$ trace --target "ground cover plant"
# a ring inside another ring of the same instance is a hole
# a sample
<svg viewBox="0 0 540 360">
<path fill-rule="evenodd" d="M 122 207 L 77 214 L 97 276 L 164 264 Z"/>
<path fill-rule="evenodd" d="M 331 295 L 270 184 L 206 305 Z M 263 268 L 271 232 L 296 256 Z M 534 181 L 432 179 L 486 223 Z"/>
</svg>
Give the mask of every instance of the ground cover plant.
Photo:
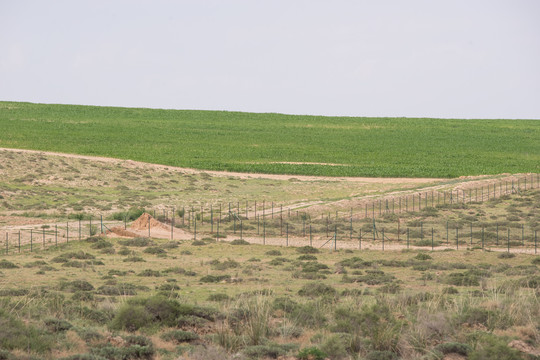
<svg viewBox="0 0 540 360">
<path fill-rule="evenodd" d="M 212 242 L 203 247 L 184 241 L 166 251 L 166 257 L 158 257 L 142 250 L 165 244 L 166 240 L 136 241 L 138 252 L 145 262 L 136 268 L 122 260 L 130 256 L 119 254 L 125 240 L 112 238 L 101 240 L 95 238 L 90 241 L 76 241 L 32 253 L 15 254 L 3 259 L 13 265 L 3 267 L 0 279 L 0 322 L 5 336 L 0 336 L 4 358 L 103 358 L 188 359 L 217 358 L 268 359 L 286 356 L 291 359 L 439 359 L 450 353 L 477 360 L 503 353 L 506 359 L 534 359 L 540 345 L 540 318 L 538 257 L 524 254 L 501 258 L 497 252 L 470 250 L 448 252 L 344 250 L 313 250 L 309 247 L 235 246 L 227 242 Z M 103 265 L 88 264 L 85 268 L 67 268 L 61 265 L 71 259 L 91 259 Z M 108 241 L 116 251 L 103 254 L 93 245 Z M 297 274 L 324 274 L 312 280 Z"/>
<path fill-rule="evenodd" d="M 103 156 L 200 169 L 264 173 L 340 176 L 415 177 L 455 177 L 465 175 L 496 174 L 506 172 L 537 172 L 540 161 L 540 124 L 533 120 L 477 120 L 300 116 L 210 111 L 164 110 L 0 102 L 0 146 Z"/>
</svg>

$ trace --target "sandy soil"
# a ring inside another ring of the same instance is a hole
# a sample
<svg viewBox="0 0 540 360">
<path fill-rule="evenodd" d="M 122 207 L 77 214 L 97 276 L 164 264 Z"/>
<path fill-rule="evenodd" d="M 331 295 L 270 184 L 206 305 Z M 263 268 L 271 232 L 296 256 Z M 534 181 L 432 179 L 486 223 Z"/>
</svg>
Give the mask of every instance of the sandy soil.
<svg viewBox="0 0 540 360">
<path fill-rule="evenodd" d="M 435 178 L 380 178 L 358 177 L 322 177 L 314 176 L 292 175 L 258 174 L 220 171 L 206 171 L 194 169 L 177 167 L 147 163 L 136 161 L 94 156 L 60 153 L 20 149 L 0 148 L 0 151 L 11 151 L 21 153 L 28 153 L 48 155 L 70 158 L 84 159 L 94 161 L 99 161 L 109 163 L 120 163 L 127 167 L 140 168 L 153 168 L 162 170 L 166 168 L 188 174 L 195 174 L 206 173 L 213 176 L 226 177 L 234 177 L 240 179 L 257 179 L 288 180 L 295 179 L 301 181 L 345 181 L 367 183 L 381 183 L 390 184 L 394 183 L 405 184 L 411 183 L 418 184 L 431 183 L 446 180 Z"/>
</svg>

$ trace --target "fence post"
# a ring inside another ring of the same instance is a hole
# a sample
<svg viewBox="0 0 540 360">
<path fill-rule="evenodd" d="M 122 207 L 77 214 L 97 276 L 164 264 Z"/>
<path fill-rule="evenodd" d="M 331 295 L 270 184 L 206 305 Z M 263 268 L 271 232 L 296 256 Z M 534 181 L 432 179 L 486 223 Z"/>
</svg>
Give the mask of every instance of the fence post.
<svg viewBox="0 0 540 360">
<path fill-rule="evenodd" d="M 471 221 L 470 226 L 470 246 L 472 246 L 473 242 L 473 225 Z"/>
<path fill-rule="evenodd" d="M 407 250 L 409 247 L 409 229 L 407 226 Z"/>
<path fill-rule="evenodd" d="M 485 236 L 484 233 L 484 225 L 482 225 L 482 249 L 484 249 Z"/>
<path fill-rule="evenodd" d="M 449 223 L 447 219 L 446 228 L 446 233 L 447 245 L 449 245 Z"/>
<path fill-rule="evenodd" d="M 337 248 L 337 225 L 335 225 L 334 243 L 334 249 L 336 252 Z"/>
<path fill-rule="evenodd" d="M 104 216 L 100 215 L 100 220 L 101 230 L 100 234 L 103 234 L 103 217 Z"/>
<path fill-rule="evenodd" d="M 45 228 L 42 228 L 42 235 L 43 243 L 43 247 L 45 247 Z"/>
<path fill-rule="evenodd" d="M 287 221 L 286 226 L 286 245 L 288 248 L 289 242 L 289 225 Z"/>
<path fill-rule="evenodd" d="M 266 232 L 265 227 L 266 229 L 265 224 L 265 220 L 263 215 L 263 245 L 265 245 Z"/>
</svg>

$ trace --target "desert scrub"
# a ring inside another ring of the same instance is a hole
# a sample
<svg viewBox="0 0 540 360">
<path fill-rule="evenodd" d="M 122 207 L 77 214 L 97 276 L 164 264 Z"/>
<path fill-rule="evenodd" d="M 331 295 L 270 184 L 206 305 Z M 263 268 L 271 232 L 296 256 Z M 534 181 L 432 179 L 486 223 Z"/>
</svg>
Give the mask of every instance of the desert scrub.
<svg viewBox="0 0 540 360">
<path fill-rule="evenodd" d="M 197 334 L 190 331 L 174 330 L 166 332 L 161 335 L 160 334 L 161 339 L 179 344 L 179 343 L 188 342 L 194 341 L 199 339 L 199 336 Z"/>
<path fill-rule="evenodd" d="M 329 285 L 323 283 L 317 282 L 311 282 L 304 285 L 297 293 L 301 296 L 309 297 L 332 296 L 337 296 L 337 290 L 333 287 Z"/>
<path fill-rule="evenodd" d="M 139 247 L 155 246 L 155 242 L 148 238 L 144 237 L 138 237 L 124 240 L 120 240 L 119 243 L 124 246 Z"/>
</svg>

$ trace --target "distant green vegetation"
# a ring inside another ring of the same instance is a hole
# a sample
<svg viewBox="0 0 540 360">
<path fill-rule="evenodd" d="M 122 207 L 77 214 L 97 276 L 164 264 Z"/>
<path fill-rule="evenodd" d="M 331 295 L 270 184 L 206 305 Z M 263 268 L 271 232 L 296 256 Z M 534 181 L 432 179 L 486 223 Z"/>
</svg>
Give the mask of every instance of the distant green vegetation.
<svg viewBox="0 0 540 360">
<path fill-rule="evenodd" d="M 454 177 L 468 175 L 527 172 L 539 172 L 540 166 L 540 120 L 475 120 L 301 116 L 213 111 L 166 110 L 0 102 L 0 147 L 7 147 L 103 156 L 200 169 L 284 174 L 340 176 L 420 177 Z"/>
</svg>

